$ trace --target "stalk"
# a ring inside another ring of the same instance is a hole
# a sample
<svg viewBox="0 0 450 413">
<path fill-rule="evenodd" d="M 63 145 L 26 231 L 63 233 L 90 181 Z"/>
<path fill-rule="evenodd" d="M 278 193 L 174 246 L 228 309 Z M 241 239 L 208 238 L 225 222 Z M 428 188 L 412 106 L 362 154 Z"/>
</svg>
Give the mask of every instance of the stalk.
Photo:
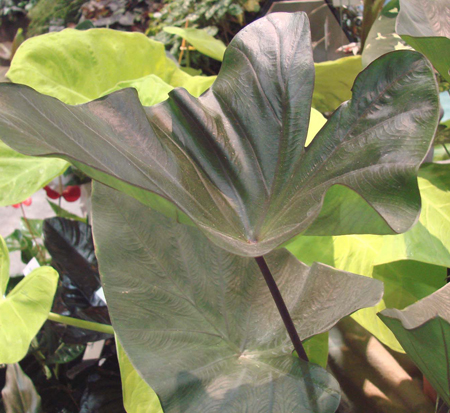
<svg viewBox="0 0 450 413">
<path fill-rule="evenodd" d="M 263 256 L 258 257 L 254 257 L 263 275 L 267 285 L 271 293 L 291 340 L 295 350 L 300 358 L 306 361 L 309 361 L 308 357 L 301 342 L 289 312 L 270 270 Z"/>
<path fill-rule="evenodd" d="M 45 253 L 44 253 L 36 239 L 30 224 L 25 213 L 22 203 L 20 203 L 21 212 L 22 212 L 23 219 L 29 231 L 33 241 L 37 248 L 38 256 L 41 260 L 41 264 L 45 264 Z"/>
<path fill-rule="evenodd" d="M 115 331 L 111 325 L 102 324 L 83 320 L 70 317 L 64 316 L 51 312 L 50 312 L 48 316 L 48 320 L 63 324 L 69 325 L 80 328 L 113 335 Z"/>
</svg>

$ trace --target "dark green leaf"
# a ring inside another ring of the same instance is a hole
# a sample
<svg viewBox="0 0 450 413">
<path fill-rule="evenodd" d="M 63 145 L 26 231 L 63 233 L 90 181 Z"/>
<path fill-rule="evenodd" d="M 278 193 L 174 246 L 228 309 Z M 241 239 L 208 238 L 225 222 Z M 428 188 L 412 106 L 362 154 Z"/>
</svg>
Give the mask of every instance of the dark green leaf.
<svg viewBox="0 0 450 413">
<path fill-rule="evenodd" d="M 41 413 L 41 399 L 29 377 L 23 372 L 19 364 L 15 363 L 16 364 L 8 364 L 6 375 L 6 384 L 1 393 L 5 407 L 7 413 Z"/>
<path fill-rule="evenodd" d="M 78 221 L 74 221 L 64 218 L 56 217 L 44 220 L 44 225 L 45 245 L 51 256 L 54 264 L 58 269 L 61 274 L 66 274 L 74 284 L 84 295 L 88 302 L 92 300 L 95 293 L 100 286 L 100 281 L 92 238 L 91 227 L 85 223 Z"/>
<path fill-rule="evenodd" d="M 396 31 L 404 40 L 416 50 L 422 53 L 429 58 L 433 65 L 446 80 L 450 82 L 450 3 L 446 0 L 400 0 L 400 11 L 397 20 Z"/>
<path fill-rule="evenodd" d="M 304 14 L 287 14 L 279 13 L 259 20 L 242 30 L 233 40 L 227 50 L 220 74 L 210 90 L 197 99 L 183 89 L 172 90 L 169 100 L 155 106 L 142 108 L 135 91 L 126 89 L 81 106 L 68 106 L 54 99 L 41 95 L 25 86 L 9 84 L 0 85 L 0 133 L 3 139 L 20 151 L 34 155 L 55 154 L 76 160 L 76 165 L 86 164 L 94 178 L 116 187 L 115 183 L 104 178 L 106 174 L 126 182 L 121 189 L 131 194 L 129 184 L 155 193 L 170 200 L 189 216 L 212 241 L 231 252 L 249 256 L 262 255 L 308 227 L 318 215 L 327 189 L 336 184 L 345 185 L 358 192 L 381 216 L 381 233 L 406 231 L 416 221 L 420 205 L 416 172 L 429 148 L 438 121 L 438 101 L 436 81 L 429 62 L 418 53 L 402 51 L 383 56 L 358 76 L 353 89 L 353 99 L 339 108 L 305 151 L 304 146 L 307 134 L 314 74 L 307 19 Z M 18 111 L 25 115 L 26 123 L 18 120 Z M 366 221 L 358 223 L 363 233 Z"/>
<path fill-rule="evenodd" d="M 450 285 L 446 285 L 438 291 L 401 311 L 396 309 L 386 309 L 378 315 L 393 332 L 407 353 L 426 377 L 434 388 L 446 403 L 450 405 L 450 378 L 449 374 L 450 368 L 450 310 L 449 306 L 450 298 Z"/>
<path fill-rule="evenodd" d="M 339 398 L 335 381 L 323 370 L 291 355 L 292 347 L 276 307 L 254 260 L 231 254 L 211 243 L 195 228 L 179 224 L 159 214 L 126 195 L 95 182 L 93 200 L 93 219 L 97 252 L 106 296 L 114 328 L 131 361 L 141 375 L 156 392 L 166 413 L 178 411 L 182 405 L 186 412 L 222 410 L 229 412 L 256 411 L 273 412 L 277 411 L 332 412 L 337 408 Z M 266 256 L 302 339 L 324 332 L 344 316 L 364 306 L 374 305 L 381 298 L 382 284 L 370 279 L 335 270 L 322 264 L 304 265 L 282 248 Z"/>
</svg>

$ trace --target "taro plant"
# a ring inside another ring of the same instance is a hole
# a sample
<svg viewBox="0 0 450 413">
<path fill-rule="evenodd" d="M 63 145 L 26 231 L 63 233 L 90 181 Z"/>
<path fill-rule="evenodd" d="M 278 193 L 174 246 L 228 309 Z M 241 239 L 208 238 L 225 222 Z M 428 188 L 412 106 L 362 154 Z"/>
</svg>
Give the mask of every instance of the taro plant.
<svg viewBox="0 0 450 413">
<path fill-rule="evenodd" d="M 284 249 L 274 250 L 295 235 L 389 234 L 407 231 L 418 219 L 420 200 L 416 175 L 434 137 L 439 115 L 436 81 L 430 64 L 420 53 L 405 51 L 390 53 L 373 62 L 355 81 L 352 99 L 338 108 L 310 144 L 306 144 L 314 76 L 308 21 L 304 14 L 274 14 L 243 29 L 226 50 L 220 74 L 209 90 L 198 99 L 183 89 L 174 89 L 167 100 L 155 106 L 143 107 L 135 90 L 125 89 L 79 106 L 70 106 L 17 83 L 0 85 L 0 136 L 10 147 L 31 156 L 62 156 L 98 181 L 94 185 L 93 213 L 94 235 L 106 295 L 115 331 L 134 367 L 159 396 L 164 411 L 295 411 L 334 412 L 339 404 L 338 385 L 326 371 L 309 362 L 301 341 L 327 330 L 343 316 L 380 301 L 382 290 L 381 283 L 320 264 L 304 265 Z M 179 221 L 193 223 L 197 228 L 183 225 Z M 293 346 L 301 359 L 291 356 Z M 169 216 L 164 218 L 149 206 Z"/>
</svg>

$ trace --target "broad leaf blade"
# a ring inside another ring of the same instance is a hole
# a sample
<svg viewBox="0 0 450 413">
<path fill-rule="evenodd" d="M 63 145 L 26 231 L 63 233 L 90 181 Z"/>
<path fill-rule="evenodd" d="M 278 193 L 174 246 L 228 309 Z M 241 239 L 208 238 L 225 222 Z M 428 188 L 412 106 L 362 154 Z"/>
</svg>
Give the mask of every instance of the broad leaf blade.
<svg viewBox="0 0 450 413">
<path fill-rule="evenodd" d="M 153 96 L 162 94 L 164 101 L 170 88 L 183 86 L 193 94 L 198 94 L 198 85 L 203 88 L 199 94 L 209 87 L 215 77 L 190 76 L 177 67 L 176 63 L 166 56 L 163 44 L 150 39 L 141 33 L 128 33 L 107 29 L 96 29 L 85 31 L 66 29 L 63 31 L 30 38 L 21 45 L 14 57 L 7 75 L 11 81 L 27 85 L 44 94 L 55 97 L 68 104 L 78 104 L 90 101 L 120 88 L 137 86 L 143 104 L 147 104 Z"/>
<path fill-rule="evenodd" d="M 0 179 L 0 206 L 6 206 L 19 203 L 28 198 L 55 178 L 63 173 L 68 168 L 68 163 L 64 160 L 52 158 L 39 158 L 26 156 L 16 152 L 0 141 Z"/>
<path fill-rule="evenodd" d="M 252 410 L 275 411 L 286 409 L 305 411 L 334 411 L 338 403 L 334 381 L 322 370 L 291 356 L 292 347 L 275 305 L 254 260 L 233 255 L 210 243 L 197 229 L 179 224 L 161 216 L 126 195 L 95 183 L 94 190 L 94 234 L 105 292 L 115 330 L 134 366 L 158 395 L 165 412 L 177 411 L 181 404 L 188 412 L 208 411 L 211 406 L 223 407 L 230 412 L 242 412 L 244 406 L 252 406 Z M 381 283 L 318 264 L 308 267 L 298 261 L 284 250 L 277 250 L 266 256 L 302 339 L 328 330 L 341 317 L 367 305 L 373 305 L 381 298 Z M 276 393 L 269 391 L 271 379 Z M 355 295 L 356 288 L 361 294 Z"/>
<path fill-rule="evenodd" d="M 415 176 L 419 165 L 428 150 L 438 120 L 438 102 L 436 84 L 431 66 L 420 54 L 412 52 L 398 52 L 383 57 L 360 75 L 355 83 L 352 101 L 339 109 L 305 151 L 304 146 L 308 128 L 313 78 L 313 69 L 307 20 L 304 14 L 274 14 L 247 27 L 234 38 L 227 51 L 220 75 L 209 91 L 196 100 L 182 89 L 172 90 L 170 99 L 161 104 L 143 109 L 134 91 L 124 90 L 79 107 L 69 107 L 18 85 L 1 85 L 1 135 L 17 149 L 34 155 L 55 154 L 82 162 L 92 171 L 99 170 L 93 177 L 108 184 L 105 173 L 123 181 L 123 190 L 133 195 L 128 184 L 156 193 L 172 202 L 185 213 L 218 245 L 237 254 L 253 256 L 264 254 L 309 226 L 319 214 L 326 191 L 335 183 L 348 186 L 358 192 L 384 219 L 378 231 L 403 232 L 415 223 L 420 204 Z M 28 123 L 17 128 L 14 115 L 19 107 L 28 113 Z M 364 222 L 359 224 L 359 232 L 364 232 Z M 267 38 L 267 42 L 256 42 L 262 38 Z"/>
<path fill-rule="evenodd" d="M 442 76 L 448 81 L 450 81 L 450 5 L 447 0 L 400 0 L 400 11 L 397 20 L 396 31 L 403 39 L 415 49 L 427 56 Z"/>
<path fill-rule="evenodd" d="M 387 309 L 381 312 L 379 316 L 388 327 L 393 331 L 405 350 L 427 378 L 433 387 L 448 406 L 450 402 L 450 378 L 448 374 L 450 367 L 450 312 L 448 303 L 450 302 L 450 285 L 447 285 L 433 294 L 403 310 Z"/>
<path fill-rule="evenodd" d="M 19 364 L 15 363 L 16 364 L 8 364 L 6 372 L 6 384 L 1 392 L 4 405 L 7 413 L 41 413 L 41 399 L 29 377 L 23 372 Z"/>
<path fill-rule="evenodd" d="M 46 320 L 52 304 L 58 281 L 58 275 L 56 271 L 49 267 L 40 267 L 32 272 L 26 277 L 10 292 L 6 298 L 0 298 L 0 324 L 2 327 L 0 331 L 0 363 L 15 363 L 21 360 L 26 355 L 31 341 L 35 336 Z"/>
</svg>

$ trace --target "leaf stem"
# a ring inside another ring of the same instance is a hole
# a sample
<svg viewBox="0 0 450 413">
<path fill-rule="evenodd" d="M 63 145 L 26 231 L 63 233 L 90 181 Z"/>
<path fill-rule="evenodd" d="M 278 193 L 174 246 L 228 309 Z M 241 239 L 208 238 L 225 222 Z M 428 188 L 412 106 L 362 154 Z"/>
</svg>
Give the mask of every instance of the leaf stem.
<svg viewBox="0 0 450 413">
<path fill-rule="evenodd" d="M 45 254 L 41 248 L 34 234 L 30 224 L 25 213 L 25 211 L 22 203 L 20 203 L 20 207 L 22 212 L 23 219 L 26 225 L 34 243 L 35 243 L 38 253 L 38 257 L 40 257 L 41 261 L 41 265 L 45 264 Z"/>
<path fill-rule="evenodd" d="M 110 325 L 102 324 L 83 320 L 70 317 L 64 316 L 51 312 L 50 312 L 48 316 L 48 320 L 63 324 L 64 324 L 76 327 L 90 330 L 108 334 L 114 334 L 114 328 Z"/>
<path fill-rule="evenodd" d="M 306 361 L 309 361 L 308 357 L 301 342 L 289 312 L 270 270 L 263 256 L 258 257 L 254 257 L 263 275 L 267 285 L 271 293 L 280 314 L 291 340 L 295 350 L 300 358 Z"/>
</svg>

